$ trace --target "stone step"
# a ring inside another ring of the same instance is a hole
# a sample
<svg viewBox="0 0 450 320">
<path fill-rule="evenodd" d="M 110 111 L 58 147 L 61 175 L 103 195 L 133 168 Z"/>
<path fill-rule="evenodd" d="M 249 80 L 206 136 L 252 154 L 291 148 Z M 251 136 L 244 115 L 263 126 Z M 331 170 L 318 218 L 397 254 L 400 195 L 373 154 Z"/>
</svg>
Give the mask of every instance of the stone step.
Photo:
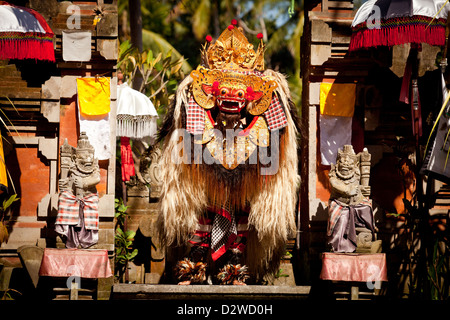
<svg viewBox="0 0 450 320">
<path fill-rule="evenodd" d="M 21 77 L 21 75 L 20 70 L 19 72 L 14 64 L 10 64 L 12 65 L 2 65 L 0 68 L 0 75 L 2 78 L 7 76 L 12 77 Z"/>
<path fill-rule="evenodd" d="M 147 284 L 115 284 L 112 289 L 111 300 L 151 300 L 155 299 L 168 300 L 221 300 L 225 299 L 254 300 L 302 300 L 307 299 L 311 286 L 270 286 L 258 285 L 236 286 L 212 285 L 190 285 L 186 286 L 180 285 L 171 285 L 159 284 L 155 285 Z"/>
<path fill-rule="evenodd" d="M 30 88 L 4 87 L 0 87 L 0 96 L 5 97 L 7 97 L 11 99 L 40 99 L 41 97 L 41 89 L 39 88 Z"/>
</svg>

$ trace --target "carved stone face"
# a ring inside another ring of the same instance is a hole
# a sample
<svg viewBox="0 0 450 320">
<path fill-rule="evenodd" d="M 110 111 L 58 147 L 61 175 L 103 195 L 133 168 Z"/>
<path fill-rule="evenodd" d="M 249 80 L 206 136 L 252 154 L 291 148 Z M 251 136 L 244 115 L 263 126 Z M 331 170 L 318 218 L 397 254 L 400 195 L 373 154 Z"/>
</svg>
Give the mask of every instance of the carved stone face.
<svg viewBox="0 0 450 320">
<path fill-rule="evenodd" d="M 76 152 L 76 156 L 75 160 L 76 164 L 78 170 L 84 173 L 92 173 L 94 170 L 94 153 L 88 150 L 79 150 Z"/>
<path fill-rule="evenodd" d="M 337 169 L 341 175 L 345 176 L 346 177 L 350 177 L 354 175 L 355 171 L 356 163 L 355 158 L 348 154 L 343 153 L 345 154 L 342 154 L 338 162 L 337 163 Z"/>
</svg>

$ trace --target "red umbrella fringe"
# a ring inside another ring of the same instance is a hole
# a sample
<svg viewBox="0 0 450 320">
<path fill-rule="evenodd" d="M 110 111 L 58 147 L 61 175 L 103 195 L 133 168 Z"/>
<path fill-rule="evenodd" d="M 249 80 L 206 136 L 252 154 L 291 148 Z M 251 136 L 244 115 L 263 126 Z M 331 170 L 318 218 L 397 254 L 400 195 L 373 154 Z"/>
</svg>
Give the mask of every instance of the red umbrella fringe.
<svg viewBox="0 0 450 320">
<path fill-rule="evenodd" d="M 0 33 L 0 59 L 31 59 L 55 62 L 55 58 L 53 42 L 53 34 L 45 33 L 31 33 L 10 32 L 6 33 Z"/>
<path fill-rule="evenodd" d="M 435 46 L 445 46 L 445 33 L 446 19 L 435 19 L 431 25 L 432 18 L 421 16 L 415 16 L 409 17 L 381 20 L 379 28 L 368 28 L 366 23 L 362 23 L 352 28 L 353 31 L 350 43 L 349 50 L 350 51 L 366 48 L 381 46 L 388 46 L 390 47 L 407 43 L 426 43 Z"/>
</svg>

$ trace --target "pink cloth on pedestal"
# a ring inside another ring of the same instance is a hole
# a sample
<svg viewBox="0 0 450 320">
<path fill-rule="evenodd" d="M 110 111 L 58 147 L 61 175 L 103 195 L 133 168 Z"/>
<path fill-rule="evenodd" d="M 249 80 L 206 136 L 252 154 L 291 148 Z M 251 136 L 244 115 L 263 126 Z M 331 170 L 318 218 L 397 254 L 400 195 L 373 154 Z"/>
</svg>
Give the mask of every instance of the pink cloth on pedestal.
<svg viewBox="0 0 450 320">
<path fill-rule="evenodd" d="M 327 253 L 322 254 L 322 268 L 320 276 L 321 280 L 348 281 L 355 281 L 359 282 L 374 281 L 387 281 L 387 276 L 386 257 L 384 253 L 369 254 L 347 253 Z"/>
<path fill-rule="evenodd" d="M 39 272 L 40 276 L 64 277 L 77 276 L 84 278 L 107 278 L 112 276 L 112 274 L 107 249 L 59 249 L 45 248 Z"/>
</svg>

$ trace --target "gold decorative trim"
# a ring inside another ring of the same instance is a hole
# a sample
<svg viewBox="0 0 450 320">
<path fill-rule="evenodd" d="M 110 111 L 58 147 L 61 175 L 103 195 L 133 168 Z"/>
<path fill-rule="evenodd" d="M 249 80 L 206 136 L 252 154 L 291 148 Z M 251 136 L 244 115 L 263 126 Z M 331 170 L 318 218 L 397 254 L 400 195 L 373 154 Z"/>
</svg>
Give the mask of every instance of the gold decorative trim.
<svg viewBox="0 0 450 320">
<path fill-rule="evenodd" d="M 255 74 L 246 74 L 242 72 L 228 71 L 210 70 L 200 66 L 197 69 L 191 72 L 191 77 L 193 78 L 192 91 L 194 98 L 198 105 L 205 109 L 212 109 L 215 105 L 215 98 L 211 95 L 206 94 L 202 85 L 211 86 L 216 82 L 225 87 L 246 90 L 249 86 L 256 92 L 263 92 L 263 96 L 258 100 L 253 102 L 249 105 L 247 107 L 248 112 L 253 115 L 259 115 L 265 112 L 270 105 L 273 92 L 277 86 L 277 84 L 270 76 L 258 76 Z"/>
<path fill-rule="evenodd" d="M 208 114 L 205 118 L 205 129 L 201 139 L 194 140 L 196 144 L 205 144 L 212 157 L 221 163 L 226 169 L 231 170 L 235 169 L 240 164 L 244 163 L 251 156 L 258 146 L 261 147 L 268 147 L 270 144 L 270 134 L 265 120 L 263 117 L 257 116 L 253 123 L 246 129 L 237 134 L 234 135 L 234 141 L 230 143 L 226 140 L 226 135 L 217 137 L 219 133 L 222 135 L 217 129 L 214 129 L 214 125 L 211 120 Z"/>
</svg>

